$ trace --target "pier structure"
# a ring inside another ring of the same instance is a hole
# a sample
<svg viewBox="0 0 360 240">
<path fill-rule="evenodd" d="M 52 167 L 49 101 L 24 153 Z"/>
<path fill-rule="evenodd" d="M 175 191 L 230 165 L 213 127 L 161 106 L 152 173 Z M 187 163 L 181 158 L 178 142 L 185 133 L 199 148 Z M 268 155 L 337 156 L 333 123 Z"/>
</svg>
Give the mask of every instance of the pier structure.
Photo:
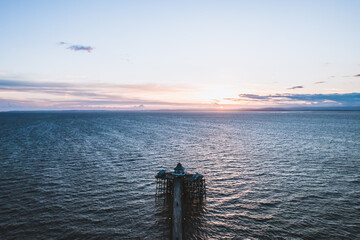
<svg viewBox="0 0 360 240">
<path fill-rule="evenodd" d="M 199 174 L 200 173 L 190 174 L 185 172 L 185 168 L 179 162 L 172 172 L 168 172 L 164 170 L 159 171 L 155 178 L 157 179 L 156 192 L 157 196 L 163 196 L 172 199 L 172 240 L 181 240 L 183 231 L 182 226 L 182 212 L 183 200 L 192 200 L 196 199 L 201 200 L 206 196 L 205 180 L 203 175 Z"/>
</svg>

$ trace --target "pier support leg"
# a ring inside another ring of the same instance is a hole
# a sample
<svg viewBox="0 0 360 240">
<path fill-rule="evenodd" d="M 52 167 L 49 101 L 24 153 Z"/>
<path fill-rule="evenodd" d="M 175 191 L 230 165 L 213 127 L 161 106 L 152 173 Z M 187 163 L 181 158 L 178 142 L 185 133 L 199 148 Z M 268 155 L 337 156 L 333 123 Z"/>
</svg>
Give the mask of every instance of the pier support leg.
<svg viewBox="0 0 360 240">
<path fill-rule="evenodd" d="M 180 179 L 176 178 L 174 180 L 174 186 L 173 213 L 173 218 L 172 235 L 172 239 L 175 240 L 182 240 L 182 182 Z"/>
</svg>

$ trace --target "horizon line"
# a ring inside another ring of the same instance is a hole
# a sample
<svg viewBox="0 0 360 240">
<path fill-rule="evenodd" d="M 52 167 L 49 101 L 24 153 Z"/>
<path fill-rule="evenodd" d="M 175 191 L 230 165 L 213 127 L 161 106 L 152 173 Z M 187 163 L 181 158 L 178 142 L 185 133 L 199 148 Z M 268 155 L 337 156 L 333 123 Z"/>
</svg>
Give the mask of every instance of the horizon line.
<svg viewBox="0 0 360 240">
<path fill-rule="evenodd" d="M 286 112 L 307 111 L 360 111 L 360 106 L 356 106 L 352 107 L 302 107 L 280 108 L 273 107 L 263 108 L 257 108 L 235 109 L 112 109 L 60 109 L 56 109 L 52 110 L 48 109 L 40 110 L 42 109 L 32 110 L 14 110 L 4 111 L 0 110 L 0 113 L 15 113 L 38 112 L 220 112 L 218 113 L 225 112 L 273 112 L 282 111 Z"/>
</svg>

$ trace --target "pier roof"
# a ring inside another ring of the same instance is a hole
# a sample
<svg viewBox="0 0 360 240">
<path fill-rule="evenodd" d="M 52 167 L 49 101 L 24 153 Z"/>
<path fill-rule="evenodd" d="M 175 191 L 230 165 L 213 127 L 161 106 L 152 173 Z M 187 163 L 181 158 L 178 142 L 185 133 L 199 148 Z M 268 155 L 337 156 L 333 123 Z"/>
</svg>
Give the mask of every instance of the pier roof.
<svg viewBox="0 0 360 240">
<path fill-rule="evenodd" d="M 178 163 L 176 167 L 174 168 L 175 172 L 184 172 L 185 168 L 180 164 L 182 163 Z"/>
</svg>

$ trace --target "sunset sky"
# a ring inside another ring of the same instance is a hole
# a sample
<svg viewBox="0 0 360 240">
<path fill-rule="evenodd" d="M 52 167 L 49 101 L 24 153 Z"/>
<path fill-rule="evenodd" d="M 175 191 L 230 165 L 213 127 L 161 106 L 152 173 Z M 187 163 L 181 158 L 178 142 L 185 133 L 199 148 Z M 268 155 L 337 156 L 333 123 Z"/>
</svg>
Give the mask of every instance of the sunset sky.
<svg viewBox="0 0 360 240">
<path fill-rule="evenodd" d="M 267 107 L 360 107 L 360 0 L 275 1 L 268 0 L 228 1 L 155 1 L 149 0 L 145 1 L 64 1 L 0 0 L 0 111 L 23 110 L 92 110 L 211 109 L 215 110 L 260 108 Z"/>
</svg>

